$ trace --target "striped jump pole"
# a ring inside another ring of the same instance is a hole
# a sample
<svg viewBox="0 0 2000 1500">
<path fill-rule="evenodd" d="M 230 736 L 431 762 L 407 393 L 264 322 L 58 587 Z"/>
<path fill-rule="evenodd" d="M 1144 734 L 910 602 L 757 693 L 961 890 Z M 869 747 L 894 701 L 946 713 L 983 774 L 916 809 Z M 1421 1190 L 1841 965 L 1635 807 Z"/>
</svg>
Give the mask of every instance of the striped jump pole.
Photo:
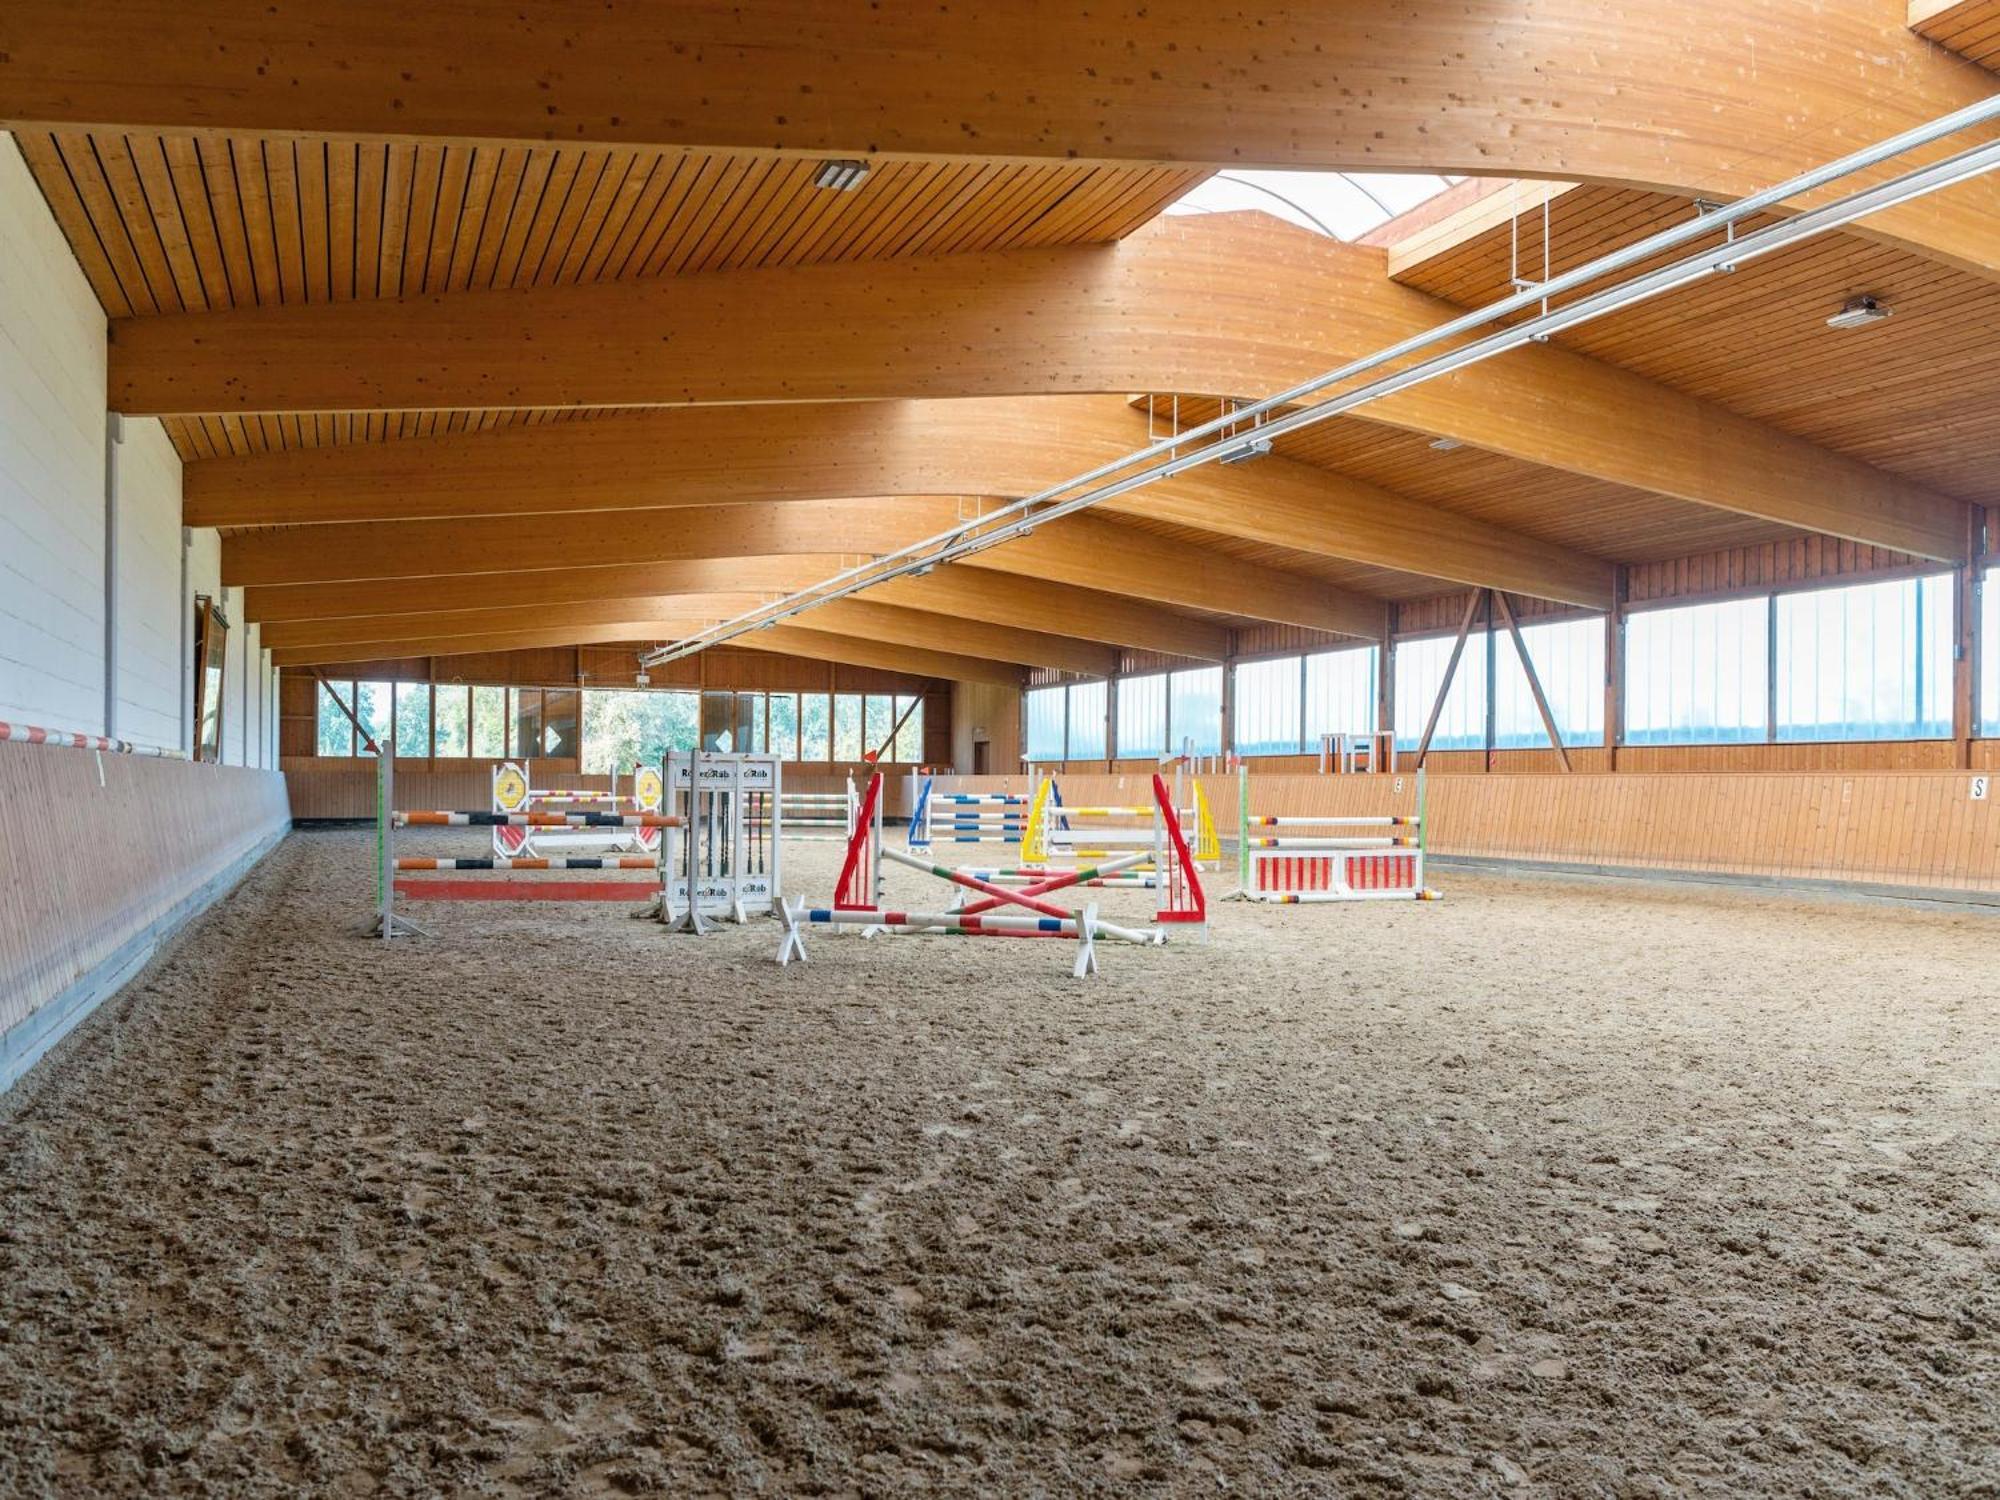
<svg viewBox="0 0 2000 1500">
<path fill-rule="evenodd" d="M 1097 919 L 1094 904 L 1072 917 L 1052 917 L 1036 915 L 970 916 L 947 912 L 908 912 L 884 909 L 807 908 L 802 898 L 796 905 L 785 903 L 780 907 L 786 925 L 778 960 L 784 966 L 794 956 L 806 961 L 803 933 L 807 925 L 859 926 L 871 931 L 899 935 L 920 935 L 1068 939 L 1079 944 L 1072 976 L 1079 978 L 1097 972 L 1095 938 L 1106 929 Z"/>
<path fill-rule="evenodd" d="M 515 813 L 480 811 L 411 811 L 392 814 L 396 826 L 575 828 L 678 828 L 684 825 L 681 817 L 654 813 Z"/>
<path fill-rule="evenodd" d="M 401 871 L 483 870 L 488 871 L 531 870 L 552 870 L 657 869 L 659 860 L 654 856 L 628 855 L 589 857 L 508 857 L 494 856 L 470 858 L 399 858 L 394 861 L 394 870 Z"/>
<path fill-rule="evenodd" d="M 1040 898 L 1049 893 L 1078 884 L 1080 880 L 1123 867 L 1116 862 L 1102 870 L 1052 873 L 1045 882 L 1018 891 L 978 879 L 967 872 L 930 864 L 890 847 L 883 851 L 885 858 L 984 895 L 989 899 L 956 909 L 953 914 L 959 917 L 977 917 L 1007 904 L 1019 905 L 1049 918 L 1074 919 L 1078 913 Z M 1140 944 L 1155 944 L 1163 940 L 1163 934 L 1141 932 L 1099 921 L 1097 933 Z M 1124 864 L 1137 862 L 1138 855 Z"/>
</svg>

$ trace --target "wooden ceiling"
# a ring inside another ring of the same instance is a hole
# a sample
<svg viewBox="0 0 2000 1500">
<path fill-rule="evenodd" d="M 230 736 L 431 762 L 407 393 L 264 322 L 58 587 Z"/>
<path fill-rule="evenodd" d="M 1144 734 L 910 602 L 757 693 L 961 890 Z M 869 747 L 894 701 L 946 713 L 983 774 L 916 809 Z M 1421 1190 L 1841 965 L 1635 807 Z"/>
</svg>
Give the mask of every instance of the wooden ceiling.
<svg viewBox="0 0 2000 1500">
<path fill-rule="evenodd" d="M 814 188 L 820 158 L 533 146 L 419 145 L 337 139 L 85 134 L 23 134 L 18 143 L 107 314 L 113 317 L 683 275 L 711 271 L 1076 244 L 1118 239 L 1209 175 L 1200 170 L 969 162 L 881 162 L 853 192 Z M 351 441 L 419 437 L 592 414 L 591 408 L 559 412 L 449 410 L 171 419 L 168 429 L 184 459 Z"/>
<path fill-rule="evenodd" d="M 1988 502 L 2000 489 L 2000 286 L 1889 245 L 1842 233 L 1814 239 L 1557 337 L 1561 344 L 1970 502 Z M 1548 204 L 1549 266 L 1558 274 L 1696 214 L 1687 198 L 1585 185 L 1567 190 Z M 1543 275 L 1543 214 L 1532 209 L 1399 274 L 1401 282 L 1465 306 L 1482 306 L 1510 293 L 1513 274 L 1537 280 Z M 1889 320 L 1857 330 L 1831 330 L 1825 323 L 1851 296 L 1870 294 L 1892 310 Z"/>
<path fill-rule="evenodd" d="M 1912 0 L 1910 11 L 1911 27 L 1916 33 L 1989 69 L 2000 73 L 2000 0 Z"/>
<path fill-rule="evenodd" d="M 439 614 L 385 581 L 490 580 L 497 613 L 513 608 L 507 580 L 576 565 L 540 537 L 618 535 L 635 541 L 636 567 L 693 559 L 748 570 L 760 545 L 775 560 L 909 539 L 896 529 L 1032 487 L 991 473 L 999 454 L 966 441 L 948 484 L 843 489 L 810 472 L 786 493 L 684 498 L 719 474 L 761 476 L 782 466 L 719 443 L 675 470 L 658 442 L 584 475 L 524 468 L 516 442 L 545 454 L 606 445 L 628 407 L 537 402 L 818 402 L 821 412 L 862 410 L 857 397 L 915 395 L 960 402 L 982 390 L 965 372 L 1000 368 L 989 397 L 1044 403 L 1071 443 L 1101 393 L 1178 386 L 1183 423 L 1201 420 L 1232 384 L 1282 384 L 1286 359 L 1335 362 L 1686 219 L 1696 209 L 1963 102 L 2000 66 L 2000 0 L 1918 0 L 1885 36 L 1860 0 L 1801 10 L 1792 53 L 1766 48 L 1790 86 L 1820 102 L 1793 115 L 1769 76 L 1751 98 L 1638 104 L 1658 87 L 1651 62 L 1623 85 L 1531 110 L 1524 89 L 1575 75 L 1506 49 L 1443 80 L 1440 108 L 1415 106 L 1439 83 L 1398 51 L 1367 119 L 1318 96 L 1327 54 L 1316 47 L 1287 93 L 1249 108 L 1192 91 L 1148 126 L 1164 144 L 1216 104 L 1276 159 L 1327 147 L 1314 130 L 1356 129 L 1443 171 L 1438 134 L 1464 136 L 1467 88 L 1495 90 L 1520 114 L 1520 132 L 1461 138 L 1474 170 L 1561 173 L 1594 183 L 1468 182 L 1333 256 L 1303 231 L 1240 235 L 1231 260 L 1188 221 L 1131 238 L 1118 252 L 1055 249 L 1126 239 L 1209 174 L 1200 152 L 1137 149 L 1136 118 L 1093 83 L 1061 115 L 1086 122 L 1088 151 L 999 87 L 942 113 L 950 141 L 922 160 L 871 156 L 873 170 L 844 194 L 812 185 L 840 150 L 795 135 L 787 114 L 712 133 L 631 135 L 632 115 L 578 110 L 575 89 L 603 103 L 631 83 L 619 69 L 558 79 L 576 144 L 553 144 L 490 99 L 451 130 L 421 67 L 386 94 L 351 71 L 372 68 L 380 46 L 337 52 L 329 34 L 271 15 L 202 23 L 206 61 L 162 53 L 143 97 L 99 66 L 53 79 L 15 137 L 114 328 L 113 370 L 153 347 L 184 404 L 112 385 L 164 420 L 180 455 L 263 485 L 250 464 L 280 450 L 347 448 L 281 460 L 338 487 L 377 459 L 358 445 L 405 444 L 385 457 L 384 505 L 335 529 L 260 524 L 226 550 L 225 563 L 267 551 L 291 570 L 255 589 L 371 591 L 402 605 L 342 609 L 367 619 Z M 1232 470 L 1194 500 L 1155 490 L 1155 514 L 1119 502 L 958 571 L 994 625 L 1133 646 L 1169 619 L 1250 630 L 1257 639 L 1373 628 L 1382 601 L 1412 601 L 1530 560 L 1551 602 L 1611 596 L 1612 562 L 1669 564 L 1689 555 L 1796 544 L 1808 525 L 1935 556 L 1964 551 L 1958 504 L 2000 497 L 2000 275 L 1982 224 L 1999 182 L 1955 191 L 1558 337 L 1497 364 L 1280 440 L 1276 460 Z M 391 384 L 257 386 L 219 329 L 290 318 L 296 368 L 320 373 L 381 370 L 391 350 L 456 350 L 461 363 Z M 339 119 L 294 114 L 246 76 L 228 26 L 268 33 Z M 863 87 L 873 64 L 850 52 L 806 135 L 889 104 L 914 80 L 897 70 Z M 503 361 L 448 331 L 412 334 L 389 299 L 515 335 L 512 354 L 540 383 L 485 384 Z M 706 301 L 672 279 L 753 270 L 790 280 L 711 283 L 724 308 L 704 341 L 671 321 Z M 1536 35 L 1586 48 L 1599 67 L 1635 65 L 1597 48 L 1594 10 L 1538 18 Z M 1841 333 L 1825 318 L 1860 292 L 1893 309 L 1888 322 Z M 1333 7 L 1311 20 L 1355 62 L 1379 49 Z M 1856 56 L 1902 60 L 1865 87 L 1814 92 Z M 1014 260 L 790 272 L 830 264 L 1050 250 Z M 407 444 L 564 423 L 560 431 L 477 438 L 491 483 L 465 483 L 478 457 L 448 444 Z M 628 369 L 605 352 L 623 337 L 688 369 Z M 437 408 L 204 414 L 231 403 Z M 737 407 L 770 414 L 746 440 L 777 450 L 785 407 Z M 552 347 L 566 337 L 588 380 L 555 381 Z M 329 356 L 325 319 L 377 331 Z M 1705 45 L 1715 26 L 1674 12 L 1680 45 Z M 1434 43 L 1463 26 L 1462 6 L 1428 10 Z M 753 359 L 758 328 L 791 331 L 797 344 Z M 1104 259 L 1128 267 L 1116 295 L 1082 265 Z M 681 89 L 702 116 L 732 109 L 728 96 Z M 1109 630 L 1115 604 L 1141 601 L 1154 616 Z M 1026 444 L 1050 463 L 1070 454 L 1038 427 Z M 578 321 L 577 298 L 616 304 L 601 324 Z M 793 446 L 817 442 L 806 408 L 793 406 Z M 1157 15 L 1125 16 L 1128 37 L 1171 28 Z M 632 330 L 633 299 L 658 305 L 659 326 Z M 899 311 L 907 320 L 854 353 L 862 333 Z M 132 110 L 89 113 L 79 100 L 116 95 Z M 715 143 L 714 151 L 631 144 L 660 138 Z M 665 283 L 596 293 L 563 290 L 597 282 Z M 900 478 L 915 466 L 888 446 L 883 470 Z M 400 137 L 366 113 L 386 96 Z M 927 374 L 937 389 L 899 389 L 898 374 Z M 845 302 L 821 278 L 868 286 Z"/>
</svg>

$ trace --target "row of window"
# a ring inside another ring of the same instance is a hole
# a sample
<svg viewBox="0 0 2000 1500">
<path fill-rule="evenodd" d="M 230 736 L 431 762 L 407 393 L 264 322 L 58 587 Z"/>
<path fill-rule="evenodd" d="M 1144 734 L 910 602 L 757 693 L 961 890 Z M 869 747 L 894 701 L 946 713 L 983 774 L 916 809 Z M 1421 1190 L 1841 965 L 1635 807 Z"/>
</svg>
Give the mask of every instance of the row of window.
<svg viewBox="0 0 2000 1500">
<path fill-rule="evenodd" d="M 1624 740 L 1631 745 L 1932 738 L 1951 734 L 1955 587 L 1950 574 L 1640 611 L 1624 620 Z M 1379 648 L 1363 646 L 1235 666 L 1231 744 L 1244 755 L 1310 754 L 1327 734 L 1377 730 Z M 1432 733 L 1435 749 L 1531 748 L 1548 744 L 1528 676 L 1506 630 L 1469 632 Z M 1205 755 L 1220 751 L 1221 667 L 1120 679 L 1114 704 L 1117 754 L 1140 759 L 1183 748 Z M 1571 747 L 1603 745 L 1607 638 L 1603 616 L 1524 625 L 1520 637 L 1558 730 Z M 1026 754 L 1031 761 L 1105 758 L 1108 683 L 1086 682 L 1029 691 Z M 1405 749 L 1419 744 L 1450 662 L 1456 636 L 1400 640 L 1391 653 L 1396 740 Z M 2000 735 L 2000 568 L 1986 570 L 1981 597 L 1981 732 Z"/>
<path fill-rule="evenodd" d="M 1138 757 L 1162 755 L 1170 744 L 1175 751 L 1200 755 L 1220 754 L 1223 668 L 1216 666 L 1119 679 L 1117 735 L 1120 754 Z M 1107 756 L 1109 683 L 1096 681 L 1030 690 L 1026 696 L 1026 756 L 1032 760 L 1099 760 Z"/>
<path fill-rule="evenodd" d="M 327 757 L 366 754 L 342 705 L 346 703 L 377 743 L 391 736 L 398 757 L 579 759 L 583 773 L 600 774 L 658 760 L 669 750 L 770 752 L 790 761 L 857 761 L 887 745 L 881 760 L 912 763 L 923 760 L 924 714 L 922 699 L 905 695 L 589 689 L 544 689 L 363 681 L 322 685 L 318 692 L 316 752 Z"/>
</svg>

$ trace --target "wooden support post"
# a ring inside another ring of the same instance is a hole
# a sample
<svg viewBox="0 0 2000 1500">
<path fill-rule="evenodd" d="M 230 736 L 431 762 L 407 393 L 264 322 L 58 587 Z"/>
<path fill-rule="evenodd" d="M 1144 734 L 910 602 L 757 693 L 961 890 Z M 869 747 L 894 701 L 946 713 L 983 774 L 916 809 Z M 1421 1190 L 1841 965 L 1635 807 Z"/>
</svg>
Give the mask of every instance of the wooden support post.
<svg viewBox="0 0 2000 1500">
<path fill-rule="evenodd" d="M 1527 651 L 1512 608 L 1503 591 L 1493 590 L 1493 597 L 1515 647 L 1543 725 L 1564 773 L 1571 773 L 1573 769 L 1559 730 L 1547 701 L 1534 666 Z"/>
<path fill-rule="evenodd" d="M 1470 629 L 1482 601 L 1484 590 L 1472 590 L 1470 595 L 1445 672 L 1432 705 L 1416 754 L 1416 767 L 1423 768 L 1445 702 L 1453 682 Z"/>
<path fill-rule="evenodd" d="M 1952 707 L 1955 765 L 1963 771 L 1972 765 L 1972 742 L 1975 732 L 1979 634 L 1977 617 L 1979 606 L 1977 578 L 1982 565 L 1983 508 L 1971 505 L 1967 509 L 1967 561 L 1954 571 L 1954 659 Z"/>
<path fill-rule="evenodd" d="M 1604 740 L 1607 769 L 1614 772 L 1618 769 L 1619 752 L 1624 730 L 1624 646 L 1625 604 L 1629 589 L 1629 572 L 1626 565 L 1620 563 L 1615 569 L 1612 607 L 1606 617 Z"/>
<path fill-rule="evenodd" d="M 1376 688 L 1378 737 L 1375 750 L 1371 752 L 1371 772 L 1386 772 L 1395 757 L 1395 707 L 1393 691 L 1393 653 L 1398 620 L 1396 603 L 1391 600 L 1384 603 L 1384 632 L 1378 655 Z M 1388 735 L 1386 757 L 1381 752 L 1382 742 L 1378 735 Z"/>
<path fill-rule="evenodd" d="M 1484 642 L 1485 720 L 1483 734 L 1483 771 L 1488 775 L 1494 771 L 1497 733 L 1497 677 L 1496 638 L 1494 600 L 1496 591 L 1490 588 L 1485 591 L 1485 638 Z"/>
</svg>

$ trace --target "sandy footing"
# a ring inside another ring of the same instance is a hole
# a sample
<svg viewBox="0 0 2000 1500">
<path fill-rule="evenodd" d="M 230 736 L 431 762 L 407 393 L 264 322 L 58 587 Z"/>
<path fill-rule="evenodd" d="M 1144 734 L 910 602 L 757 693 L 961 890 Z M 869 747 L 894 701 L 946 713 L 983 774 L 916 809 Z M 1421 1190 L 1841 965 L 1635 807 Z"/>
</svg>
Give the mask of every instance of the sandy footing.
<svg viewBox="0 0 2000 1500">
<path fill-rule="evenodd" d="M 1443 904 L 1217 909 L 1210 942 L 1103 950 L 1097 980 L 1072 981 L 1067 943 L 813 937 L 809 966 L 777 969 L 775 923 L 680 939 L 607 906 L 431 907 L 429 939 L 383 946 L 350 935 L 367 910 L 365 834 L 300 833 L 0 1107 L 0 1492 L 11 1494 L 1337 1495 L 2000 1495 L 2000 918 L 1671 886 L 1451 878 Z M 835 850 L 813 845 L 790 857 L 794 889 L 829 892 Z M 895 896 L 925 902 L 935 885 L 897 870 Z M 1143 895 L 1113 893 L 1106 915 L 1144 911 Z M 436 853 L 473 852 L 464 834 L 439 833 Z"/>
</svg>

